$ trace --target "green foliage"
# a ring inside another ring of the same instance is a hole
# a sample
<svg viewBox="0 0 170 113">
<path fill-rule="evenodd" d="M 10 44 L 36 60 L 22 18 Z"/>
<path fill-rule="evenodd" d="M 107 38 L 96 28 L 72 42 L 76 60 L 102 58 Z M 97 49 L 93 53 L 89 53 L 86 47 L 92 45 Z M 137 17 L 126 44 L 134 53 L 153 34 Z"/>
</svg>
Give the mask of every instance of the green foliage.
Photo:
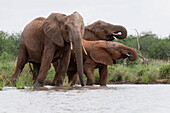
<svg viewBox="0 0 170 113">
<path fill-rule="evenodd" d="M 112 66 L 109 66 L 108 69 L 109 69 L 108 80 L 107 81 L 115 82 L 116 81 L 121 81 L 124 75 L 125 75 L 125 71 L 126 69 L 122 71 L 121 67 L 122 69 L 122 65 L 117 65 L 116 67 Z"/>
<path fill-rule="evenodd" d="M 3 52 L 0 56 L 0 60 L 2 63 L 6 63 L 12 61 L 13 61 L 17 58 L 13 56 L 11 56 L 13 55 L 6 52 Z"/>
<path fill-rule="evenodd" d="M 16 83 L 16 88 L 19 89 L 24 89 L 25 87 L 25 77 L 23 76 L 18 76 Z"/>
<path fill-rule="evenodd" d="M 0 89 L 3 89 L 6 83 L 6 81 L 2 79 L 0 81 Z"/>
<path fill-rule="evenodd" d="M 151 60 L 149 64 L 146 68 L 144 64 L 140 63 L 136 65 L 130 66 L 126 65 L 118 64 L 112 66 L 108 66 L 109 72 L 107 82 L 124 82 L 139 83 L 143 83 L 156 82 L 160 77 L 161 76 L 165 74 L 159 74 L 160 70 L 163 70 L 160 72 L 165 73 L 166 76 L 169 75 L 169 65 L 167 66 L 167 62 L 159 61 L 152 61 L 151 63 Z M 161 67 L 166 67 L 166 68 L 161 69 L 163 68 Z"/>
<path fill-rule="evenodd" d="M 95 69 L 94 73 L 95 83 L 100 83 L 100 81 L 99 70 L 97 69 Z"/>
<path fill-rule="evenodd" d="M 149 76 L 145 75 L 141 77 L 141 78 L 142 83 L 146 83 L 145 84 L 149 82 Z"/>
<path fill-rule="evenodd" d="M 32 72 L 31 74 L 30 69 L 28 65 L 29 64 L 27 64 L 20 75 L 18 77 L 16 83 L 16 88 L 19 89 L 24 89 L 25 87 L 26 86 L 31 88 L 33 85 L 32 76 Z"/>
<path fill-rule="evenodd" d="M 68 87 L 70 87 L 72 83 L 71 81 L 69 84 L 68 80 L 69 82 L 68 77 L 65 77 L 63 84 L 63 86 Z"/>
<path fill-rule="evenodd" d="M 140 50 L 143 55 L 148 58 L 155 59 L 168 60 L 170 57 L 170 36 L 163 39 L 158 38 L 155 34 L 152 34 L 152 32 L 143 32 L 140 37 L 139 40 L 140 46 Z M 124 44 L 130 47 L 138 49 L 137 48 L 137 40 L 136 42 L 137 37 L 132 35 L 128 36 L 123 40 L 118 40 L 116 41 Z"/>
<path fill-rule="evenodd" d="M 13 60 L 13 62 L 16 58 L 18 54 L 18 45 L 19 41 L 20 33 L 15 33 L 9 34 L 5 32 L 1 31 L 0 32 L 0 62 L 7 62 Z"/>
<path fill-rule="evenodd" d="M 47 74 L 46 81 L 48 82 L 52 82 L 53 79 L 55 75 L 55 70 L 53 66 L 52 65 L 49 71 L 48 72 L 48 76 Z"/>
<path fill-rule="evenodd" d="M 159 73 L 161 77 L 162 78 L 166 78 L 170 79 L 170 64 L 166 65 L 165 65 L 160 68 L 160 72 Z"/>
</svg>

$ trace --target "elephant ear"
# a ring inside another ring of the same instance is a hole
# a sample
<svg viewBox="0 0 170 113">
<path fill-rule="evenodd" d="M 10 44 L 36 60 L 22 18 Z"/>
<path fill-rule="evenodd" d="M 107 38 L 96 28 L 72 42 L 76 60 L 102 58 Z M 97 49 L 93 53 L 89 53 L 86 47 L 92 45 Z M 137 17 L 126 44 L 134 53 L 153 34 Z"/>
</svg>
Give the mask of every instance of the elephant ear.
<svg viewBox="0 0 170 113">
<path fill-rule="evenodd" d="M 42 27 L 44 32 L 46 36 L 52 40 L 52 42 L 56 44 L 57 46 L 64 47 L 64 40 L 60 30 L 60 25 L 62 21 L 62 18 L 66 16 L 66 15 L 58 13 L 52 13 L 44 22 Z"/>
<path fill-rule="evenodd" d="M 95 60 L 96 63 L 100 63 L 106 65 L 112 65 L 113 63 L 113 61 L 110 55 L 107 51 L 105 47 L 107 45 L 105 44 L 94 44 L 94 45 L 90 47 L 90 53 L 89 51 L 90 55 L 90 56 L 94 62 Z"/>
</svg>

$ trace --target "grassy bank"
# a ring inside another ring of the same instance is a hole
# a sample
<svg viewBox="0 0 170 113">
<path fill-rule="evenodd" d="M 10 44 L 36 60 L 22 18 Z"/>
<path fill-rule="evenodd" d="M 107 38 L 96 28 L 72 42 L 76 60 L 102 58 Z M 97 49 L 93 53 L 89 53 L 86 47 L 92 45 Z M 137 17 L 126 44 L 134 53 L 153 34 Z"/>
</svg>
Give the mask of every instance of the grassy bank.
<svg viewBox="0 0 170 113">
<path fill-rule="evenodd" d="M 154 83 L 170 83 L 170 64 L 169 62 L 161 61 L 150 61 L 147 67 L 141 62 L 130 64 L 117 64 L 112 66 L 108 66 L 109 72 L 108 78 L 107 81 L 109 83 L 139 83 L 143 84 Z M 10 62 L 6 63 L 0 63 L 0 88 L 2 88 L 5 86 L 12 86 L 11 82 L 12 74 L 13 74 L 15 70 L 15 66 L 16 62 Z M 32 87 L 33 84 L 32 79 L 32 71 L 31 73 L 28 65 L 29 64 L 27 64 L 24 69 L 20 76 L 18 78 L 16 82 L 16 87 L 19 88 Z M 55 74 L 54 68 L 52 67 L 51 67 L 46 78 L 46 82 L 47 84 L 51 83 L 52 80 Z M 96 69 L 94 74 L 96 83 L 99 83 L 99 77 L 98 70 Z M 67 82 L 68 82 L 67 78 L 66 77 L 64 84 L 66 86 L 68 86 Z"/>
<path fill-rule="evenodd" d="M 128 64 L 123 65 L 121 64 L 117 64 L 112 66 L 108 66 L 109 72 L 107 82 L 110 83 L 138 83 L 142 84 L 155 83 L 170 83 L 170 63 L 162 61 L 150 61 L 147 67 L 145 67 L 145 66 L 142 62 L 137 64 L 127 65 Z M 96 83 L 99 83 L 99 79 L 98 70 L 96 70 L 95 73 L 95 77 Z"/>
</svg>

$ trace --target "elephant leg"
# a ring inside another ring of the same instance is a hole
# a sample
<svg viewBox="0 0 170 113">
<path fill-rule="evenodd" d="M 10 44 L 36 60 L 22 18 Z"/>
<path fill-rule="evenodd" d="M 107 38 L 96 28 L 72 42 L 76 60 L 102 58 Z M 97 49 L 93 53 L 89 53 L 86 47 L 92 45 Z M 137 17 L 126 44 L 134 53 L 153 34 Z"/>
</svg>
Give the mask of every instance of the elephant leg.
<svg viewBox="0 0 170 113">
<path fill-rule="evenodd" d="M 69 81 L 70 84 L 70 81 L 72 86 L 76 84 L 77 78 L 78 74 L 77 76 L 78 73 L 74 71 L 71 71 L 67 72 L 67 74 Z"/>
<path fill-rule="evenodd" d="M 96 62 L 95 64 L 92 60 L 89 59 L 85 61 L 84 66 L 84 72 L 87 78 L 87 85 L 93 85 L 94 83 L 94 70 L 96 66 Z"/>
<path fill-rule="evenodd" d="M 46 77 L 49 69 L 50 67 L 50 65 L 52 61 L 54 55 L 55 49 L 55 45 L 50 45 L 52 46 L 45 47 L 43 54 L 40 68 L 36 82 L 34 83 L 34 87 L 42 87 L 44 83 Z"/>
<path fill-rule="evenodd" d="M 105 65 L 99 68 L 100 80 L 100 85 L 102 86 L 106 86 L 107 81 L 108 73 L 107 65 Z"/>
<path fill-rule="evenodd" d="M 60 59 L 58 60 L 54 62 L 53 61 L 53 65 L 55 70 L 55 76 L 54 77 L 51 85 L 54 86 L 55 86 L 55 85 L 57 81 L 56 82 L 58 74 L 60 65 Z"/>
<path fill-rule="evenodd" d="M 35 82 L 37 78 L 40 68 L 40 64 L 37 64 L 33 63 L 33 82 Z"/>
<path fill-rule="evenodd" d="M 67 46 L 64 51 L 63 54 L 63 58 L 59 60 L 57 60 L 57 65 L 55 62 L 55 65 L 54 65 L 56 73 L 52 83 L 55 83 L 55 86 L 61 86 L 62 85 L 66 75 L 70 60 L 71 50 L 69 46 Z"/>
<path fill-rule="evenodd" d="M 22 71 L 24 67 L 27 62 L 27 52 L 26 48 L 24 44 L 20 44 L 20 46 L 18 56 L 17 65 L 15 70 L 14 75 L 12 79 L 12 83 L 15 85 L 16 80 L 18 76 Z"/>
</svg>

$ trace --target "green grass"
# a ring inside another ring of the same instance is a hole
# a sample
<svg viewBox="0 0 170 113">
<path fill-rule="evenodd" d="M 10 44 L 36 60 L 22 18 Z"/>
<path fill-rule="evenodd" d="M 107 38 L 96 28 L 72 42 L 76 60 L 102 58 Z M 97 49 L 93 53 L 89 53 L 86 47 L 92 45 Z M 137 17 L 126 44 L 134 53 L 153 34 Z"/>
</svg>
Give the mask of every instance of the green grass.
<svg viewBox="0 0 170 113">
<path fill-rule="evenodd" d="M 162 61 L 151 61 L 149 62 L 147 67 L 145 67 L 145 66 L 142 62 L 138 61 L 137 62 L 137 63 L 132 64 L 128 64 L 122 65 L 124 64 L 118 64 L 110 66 L 108 66 L 108 75 L 107 82 L 124 82 L 122 81 L 133 83 L 142 83 L 147 84 L 145 83 L 155 82 L 159 79 L 170 79 L 170 63 Z M 94 73 L 95 81 L 97 83 L 99 83 L 100 77 L 99 79 L 98 69 L 96 69 Z"/>
<path fill-rule="evenodd" d="M 110 66 L 108 66 L 108 71 L 109 69 L 108 76 L 107 82 L 120 82 L 124 81 L 132 83 L 142 83 L 147 84 L 145 83 L 155 82 L 159 79 L 167 79 L 169 82 L 170 76 L 170 63 L 162 61 L 150 61 L 148 64 L 147 68 L 142 62 L 140 63 L 139 61 L 137 64 L 129 65 L 118 64 Z M 97 72 L 96 73 L 95 71 L 94 76 L 98 77 L 99 76 Z M 96 79 L 99 80 L 99 78 Z"/>
<path fill-rule="evenodd" d="M 63 86 L 68 87 L 70 87 L 72 83 L 71 81 L 69 84 L 68 79 L 68 77 L 66 76 L 63 83 Z"/>
<path fill-rule="evenodd" d="M 164 79 L 168 80 L 164 83 L 170 83 L 170 62 L 158 61 L 149 61 L 148 65 L 146 68 L 144 64 L 140 62 L 133 64 L 118 64 L 110 66 L 108 66 L 108 77 L 107 82 L 121 82 L 138 83 L 142 83 L 146 84 L 148 83 L 155 82 L 160 79 Z M 0 89 L 2 89 L 6 86 L 12 86 L 11 81 L 12 76 L 15 70 L 16 62 L 9 62 L 5 63 L 0 63 Z M 28 87 L 33 87 L 32 74 L 30 71 L 28 64 L 27 64 L 24 68 L 22 72 L 18 77 L 16 82 L 16 86 L 19 90 L 20 89 Z M 52 65 L 51 67 L 46 78 L 46 81 L 50 83 L 53 79 L 55 75 L 55 71 Z M 99 71 L 97 68 L 94 73 L 95 83 L 99 83 L 100 81 Z M 66 77 L 63 84 L 65 86 L 70 86 L 71 84 L 72 83 L 68 83 L 68 78 Z M 85 76 L 84 74 L 85 81 L 86 80 L 87 80 Z M 78 81 L 77 83 L 79 83 L 79 78 Z"/>
</svg>

